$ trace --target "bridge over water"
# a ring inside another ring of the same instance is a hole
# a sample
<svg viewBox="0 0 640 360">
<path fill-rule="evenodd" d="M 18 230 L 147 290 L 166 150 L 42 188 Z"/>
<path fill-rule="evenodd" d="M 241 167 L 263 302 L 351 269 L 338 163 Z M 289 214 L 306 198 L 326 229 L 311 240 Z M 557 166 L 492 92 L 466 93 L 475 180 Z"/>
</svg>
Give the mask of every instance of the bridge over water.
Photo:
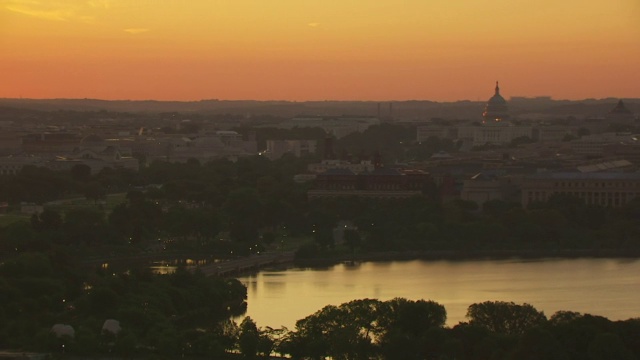
<svg viewBox="0 0 640 360">
<path fill-rule="evenodd" d="M 199 270 L 206 275 L 229 276 L 244 272 L 258 270 L 264 267 L 283 264 L 292 263 L 294 259 L 294 252 L 280 252 L 278 253 L 267 253 L 231 260 L 218 262 L 198 267 Z"/>
</svg>

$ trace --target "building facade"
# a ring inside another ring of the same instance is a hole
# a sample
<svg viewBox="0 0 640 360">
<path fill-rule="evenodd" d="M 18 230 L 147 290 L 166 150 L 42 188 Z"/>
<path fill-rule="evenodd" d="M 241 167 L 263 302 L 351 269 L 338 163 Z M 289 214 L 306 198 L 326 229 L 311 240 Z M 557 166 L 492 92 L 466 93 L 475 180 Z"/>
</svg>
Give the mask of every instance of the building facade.
<svg viewBox="0 0 640 360">
<path fill-rule="evenodd" d="M 621 206 L 633 199 L 640 196 L 640 173 L 586 173 L 560 172 L 558 173 L 543 173 L 534 175 L 524 179 L 521 186 L 523 207 L 527 207 L 531 203 L 548 201 L 550 196 L 556 194 L 564 194 L 574 196 L 582 200 L 589 205 L 597 205 L 609 207 L 616 207 Z"/>
<path fill-rule="evenodd" d="M 363 132 L 371 126 L 380 124 L 380 120 L 376 117 L 368 117 L 364 116 L 360 117 L 351 117 L 347 116 L 335 117 L 313 116 L 302 116 L 300 117 L 296 117 L 288 121 L 281 123 L 278 127 L 291 129 L 296 127 L 301 128 L 316 127 L 321 128 L 331 135 L 338 139 L 355 132 Z"/>
<path fill-rule="evenodd" d="M 460 199 L 475 202 L 480 209 L 485 202 L 495 200 L 506 201 L 508 202 L 513 201 L 517 202 L 516 194 L 518 194 L 519 188 L 517 182 L 512 176 L 493 176 L 483 173 L 479 173 L 464 181 L 460 195 Z"/>
<path fill-rule="evenodd" d="M 345 160 L 331 159 L 326 159 L 318 163 L 313 163 L 308 165 L 307 168 L 310 173 L 316 174 L 320 174 L 332 169 L 347 169 L 356 174 L 364 172 L 368 172 L 373 171 L 375 167 L 372 161 L 362 161 L 357 163 L 353 163 Z"/>
<path fill-rule="evenodd" d="M 348 169 L 330 169 L 323 173 L 316 176 L 315 188 L 307 193 L 310 198 L 351 196 L 385 198 L 404 198 L 414 196 L 421 195 L 426 186 L 432 182 L 430 175 L 428 173 L 418 170 L 408 170 L 388 168 L 377 168 L 370 172 L 366 172 L 357 174 Z"/>
<path fill-rule="evenodd" d="M 262 154 L 271 160 L 277 160 L 285 154 L 292 154 L 297 157 L 310 154 L 315 154 L 317 149 L 317 140 L 266 140 L 266 150 Z"/>
<path fill-rule="evenodd" d="M 569 143 L 574 154 L 589 157 L 601 157 L 605 152 L 604 150 L 611 145 L 628 143 L 629 144 L 637 143 L 637 139 L 636 135 L 629 133 L 604 133 L 584 136 L 579 139 L 574 140 Z"/>
</svg>

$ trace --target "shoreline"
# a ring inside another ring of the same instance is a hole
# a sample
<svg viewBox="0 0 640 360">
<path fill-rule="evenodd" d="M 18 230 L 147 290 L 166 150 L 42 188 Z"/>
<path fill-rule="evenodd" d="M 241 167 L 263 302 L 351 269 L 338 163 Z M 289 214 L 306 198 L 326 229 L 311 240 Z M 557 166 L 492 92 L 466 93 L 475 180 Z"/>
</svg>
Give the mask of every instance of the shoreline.
<svg viewBox="0 0 640 360">
<path fill-rule="evenodd" d="M 502 250 L 480 251 L 400 251 L 361 253 L 354 256 L 344 255 L 333 257 L 328 257 L 305 259 L 294 259 L 293 265 L 298 267 L 325 266 L 348 262 L 393 261 L 422 260 L 432 260 L 436 261 L 443 260 L 455 261 L 484 260 L 528 259 L 527 260 L 558 258 L 572 259 L 587 258 L 626 258 L 631 259 L 636 258 L 640 259 L 640 250 L 593 250 L 589 249 L 587 250 Z"/>
</svg>

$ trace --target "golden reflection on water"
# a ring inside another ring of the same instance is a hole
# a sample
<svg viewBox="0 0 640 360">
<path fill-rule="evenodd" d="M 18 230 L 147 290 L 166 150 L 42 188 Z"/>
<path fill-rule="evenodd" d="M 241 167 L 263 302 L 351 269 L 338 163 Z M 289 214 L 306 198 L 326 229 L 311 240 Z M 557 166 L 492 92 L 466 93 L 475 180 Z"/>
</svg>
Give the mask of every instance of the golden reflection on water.
<svg viewBox="0 0 640 360">
<path fill-rule="evenodd" d="M 215 260 L 205 259 L 186 259 L 182 260 L 171 260 L 159 261 L 154 264 L 154 266 L 150 266 L 151 271 L 156 274 L 165 275 L 174 273 L 179 266 L 184 266 L 187 268 L 193 268 L 197 266 L 201 266 L 209 264 L 215 262 Z"/>
<path fill-rule="evenodd" d="M 152 272 L 152 273 L 156 274 L 163 275 L 171 274 L 175 272 L 177 268 L 177 266 L 171 266 L 167 264 L 165 265 L 155 266 L 151 266 L 150 268 Z"/>
<path fill-rule="evenodd" d="M 204 266 L 220 261 L 216 259 L 206 258 L 199 259 L 176 259 L 155 261 L 148 267 L 152 273 L 163 275 L 174 273 L 179 266 L 183 266 L 187 268 L 194 268 L 198 266 Z M 112 264 L 108 262 L 105 262 L 99 265 L 101 269 L 106 270 L 113 269 L 114 275 L 121 272 L 126 273 L 130 271 L 127 267 L 131 264 L 125 263 L 117 263 Z"/>
<path fill-rule="evenodd" d="M 512 301 L 518 303 L 529 303 L 549 316 L 559 310 L 568 310 L 604 316 L 614 320 L 640 317 L 640 260 L 598 259 L 542 259 L 544 260 L 419 261 L 368 262 L 354 265 L 341 264 L 320 269 L 306 269 L 294 268 L 282 271 L 263 271 L 257 274 L 238 278 L 248 287 L 248 310 L 246 315 L 252 317 L 260 327 L 294 327 L 295 321 L 313 313 L 328 304 L 338 305 L 354 299 L 373 298 L 384 300 L 400 297 L 416 300 L 420 299 L 433 300 L 445 306 L 448 314 L 447 325 L 452 326 L 465 319 L 467 307 L 474 303 L 486 301 Z"/>
</svg>

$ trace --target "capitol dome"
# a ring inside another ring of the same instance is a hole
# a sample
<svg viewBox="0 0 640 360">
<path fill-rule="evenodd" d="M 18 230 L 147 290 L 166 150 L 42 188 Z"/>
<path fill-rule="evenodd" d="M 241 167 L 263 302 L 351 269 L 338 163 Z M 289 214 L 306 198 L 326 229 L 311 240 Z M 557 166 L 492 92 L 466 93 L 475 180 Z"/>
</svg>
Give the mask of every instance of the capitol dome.
<svg viewBox="0 0 640 360">
<path fill-rule="evenodd" d="M 488 101 L 483 112 L 483 116 L 485 123 L 492 123 L 499 122 L 508 118 L 509 118 L 507 103 L 505 99 L 500 95 L 498 82 L 496 82 L 495 93 Z"/>
</svg>

